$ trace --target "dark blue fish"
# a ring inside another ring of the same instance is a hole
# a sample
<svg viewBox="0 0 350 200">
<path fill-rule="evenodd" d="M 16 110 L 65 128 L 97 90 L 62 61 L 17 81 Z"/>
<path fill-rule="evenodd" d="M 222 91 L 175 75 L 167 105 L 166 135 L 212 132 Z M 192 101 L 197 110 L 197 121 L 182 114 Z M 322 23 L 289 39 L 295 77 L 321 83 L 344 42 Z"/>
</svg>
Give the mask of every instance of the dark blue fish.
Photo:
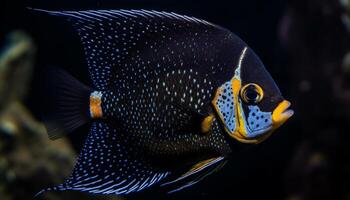
<svg viewBox="0 0 350 200">
<path fill-rule="evenodd" d="M 159 183 L 176 191 L 192 185 L 196 183 L 223 166 L 232 150 L 233 141 L 237 140 L 244 143 L 258 143 L 266 139 L 272 131 L 284 123 L 294 113 L 288 109 L 290 103 L 283 99 L 278 88 L 255 53 L 240 39 L 228 30 L 203 20 L 171 13 L 141 10 L 90 10 L 88 11 L 43 11 L 50 14 L 63 17 L 71 23 L 79 35 L 85 51 L 92 83 L 91 87 L 85 86 L 74 78 L 61 70 L 53 70 L 52 89 L 55 93 L 52 111 L 47 120 L 48 132 L 51 138 L 58 138 L 64 133 L 68 133 L 85 123 L 91 123 L 91 128 L 72 174 L 63 184 L 44 190 L 49 191 L 78 190 L 91 193 L 123 195 L 140 191 Z"/>
</svg>

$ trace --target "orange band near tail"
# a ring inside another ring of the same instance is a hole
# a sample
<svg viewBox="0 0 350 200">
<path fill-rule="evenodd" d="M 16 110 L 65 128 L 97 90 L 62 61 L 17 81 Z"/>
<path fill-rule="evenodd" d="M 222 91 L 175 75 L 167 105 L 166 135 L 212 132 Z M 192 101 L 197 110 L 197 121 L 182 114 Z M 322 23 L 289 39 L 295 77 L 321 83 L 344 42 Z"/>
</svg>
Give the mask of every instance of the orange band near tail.
<svg viewBox="0 0 350 200">
<path fill-rule="evenodd" d="M 103 116 L 102 108 L 101 106 L 102 100 L 101 102 L 102 97 L 102 93 L 98 91 L 95 91 L 91 93 L 90 98 L 90 112 L 91 118 L 102 118 Z"/>
</svg>

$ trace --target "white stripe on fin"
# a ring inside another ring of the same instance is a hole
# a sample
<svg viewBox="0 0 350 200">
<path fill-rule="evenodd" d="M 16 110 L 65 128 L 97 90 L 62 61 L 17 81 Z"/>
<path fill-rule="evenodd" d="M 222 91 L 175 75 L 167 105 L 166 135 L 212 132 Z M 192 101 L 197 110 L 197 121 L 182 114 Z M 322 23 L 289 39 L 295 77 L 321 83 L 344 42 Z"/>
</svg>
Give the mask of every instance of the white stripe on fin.
<svg viewBox="0 0 350 200">
<path fill-rule="evenodd" d="M 201 181 L 208 176 L 212 174 L 220 169 L 224 166 L 226 162 L 224 162 L 217 166 L 213 169 L 212 169 L 208 172 L 203 174 L 194 180 L 192 181 L 190 181 L 179 187 L 168 192 L 168 194 L 170 194 L 181 190 L 189 187 L 195 184 L 196 184 Z"/>
<path fill-rule="evenodd" d="M 225 158 L 223 157 L 218 157 L 218 158 L 206 160 L 199 163 L 192 168 L 187 172 L 178 178 L 172 181 L 168 182 L 165 183 L 160 186 L 165 186 L 171 184 L 172 184 L 179 181 L 184 179 L 195 174 L 196 174 L 201 171 L 221 161 Z M 197 166 L 198 164 L 198 168 Z"/>
<path fill-rule="evenodd" d="M 71 11 L 54 11 L 32 8 L 28 8 L 35 11 L 48 13 L 52 15 L 61 16 L 65 16 L 79 19 L 89 21 L 91 22 L 95 20 L 100 21 L 107 19 L 110 17 L 119 17 L 128 19 L 130 17 L 144 17 L 153 18 L 158 17 L 162 19 L 164 18 L 175 19 L 195 23 L 200 23 L 206 25 L 213 26 L 217 26 L 213 24 L 204 20 L 199 19 L 192 17 L 171 12 L 160 11 L 150 10 L 127 10 L 123 9 L 119 10 L 93 10 Z"/>
</svg>

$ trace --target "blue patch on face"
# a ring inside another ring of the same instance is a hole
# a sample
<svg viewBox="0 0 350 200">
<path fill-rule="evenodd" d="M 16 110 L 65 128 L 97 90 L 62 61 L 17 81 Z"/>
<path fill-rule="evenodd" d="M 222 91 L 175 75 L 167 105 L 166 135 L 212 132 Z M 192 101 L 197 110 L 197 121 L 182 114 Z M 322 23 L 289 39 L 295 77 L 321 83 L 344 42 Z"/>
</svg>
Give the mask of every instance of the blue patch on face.
<svg viewBox="0 0 350 200">
<path fill-rule="evenodd" d="M 231 81 L 229 81 L 224 84 L 220 87 L 221 92 L 218 97 L 217 101 L 215 103 L 218 109 L 219 109 L 219 113 L 224 121 L 224 123 L 227 129 L 231 132 L 235 131 L 236 126 L 235 121 L 236 115 L 235 117 L 234 101 L 234 97 L 232 88 Z"/>
<path fill-rule="evenodd" d="M 261 111 L 259 107 L 255 105 L 256 106 L 248 106 L 249 112 L 247 121 L 248 129 L 247 133 L 248 138 L 254 138 L 262 135 L 268 131 L 271 128 L 272 124 L 272 113 L 270 112 L 265 112 Z"/>
</svg>

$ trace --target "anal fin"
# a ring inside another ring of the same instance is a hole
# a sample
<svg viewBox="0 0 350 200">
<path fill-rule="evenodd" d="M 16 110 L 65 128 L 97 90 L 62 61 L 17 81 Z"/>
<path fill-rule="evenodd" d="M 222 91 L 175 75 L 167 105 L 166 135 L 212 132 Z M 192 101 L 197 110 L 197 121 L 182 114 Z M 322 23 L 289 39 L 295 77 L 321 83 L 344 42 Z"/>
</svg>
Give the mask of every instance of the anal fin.
<svg viewBox="0 0 350 200">
<path fill-rule="evenodd" d="M 90 132 L 80 154 L 76 165 L 71 176 L 63 183 L 59 185 L 45 189 L 38 193 L 38 196 L 47 191 L 64 191 L 69 190 L 87 192 L 92 194 L 107 195 L 125 195 L 143 190 L 151 187 L 167 177 L 171 173 L 168 171 L 160 170 L 154 168 L 141 158 L 130 151 L 127 142 L 123 136 L 123 132 L 117 130 L 111 125 L 101 121 L 93 121 Z"/>
</svg>

